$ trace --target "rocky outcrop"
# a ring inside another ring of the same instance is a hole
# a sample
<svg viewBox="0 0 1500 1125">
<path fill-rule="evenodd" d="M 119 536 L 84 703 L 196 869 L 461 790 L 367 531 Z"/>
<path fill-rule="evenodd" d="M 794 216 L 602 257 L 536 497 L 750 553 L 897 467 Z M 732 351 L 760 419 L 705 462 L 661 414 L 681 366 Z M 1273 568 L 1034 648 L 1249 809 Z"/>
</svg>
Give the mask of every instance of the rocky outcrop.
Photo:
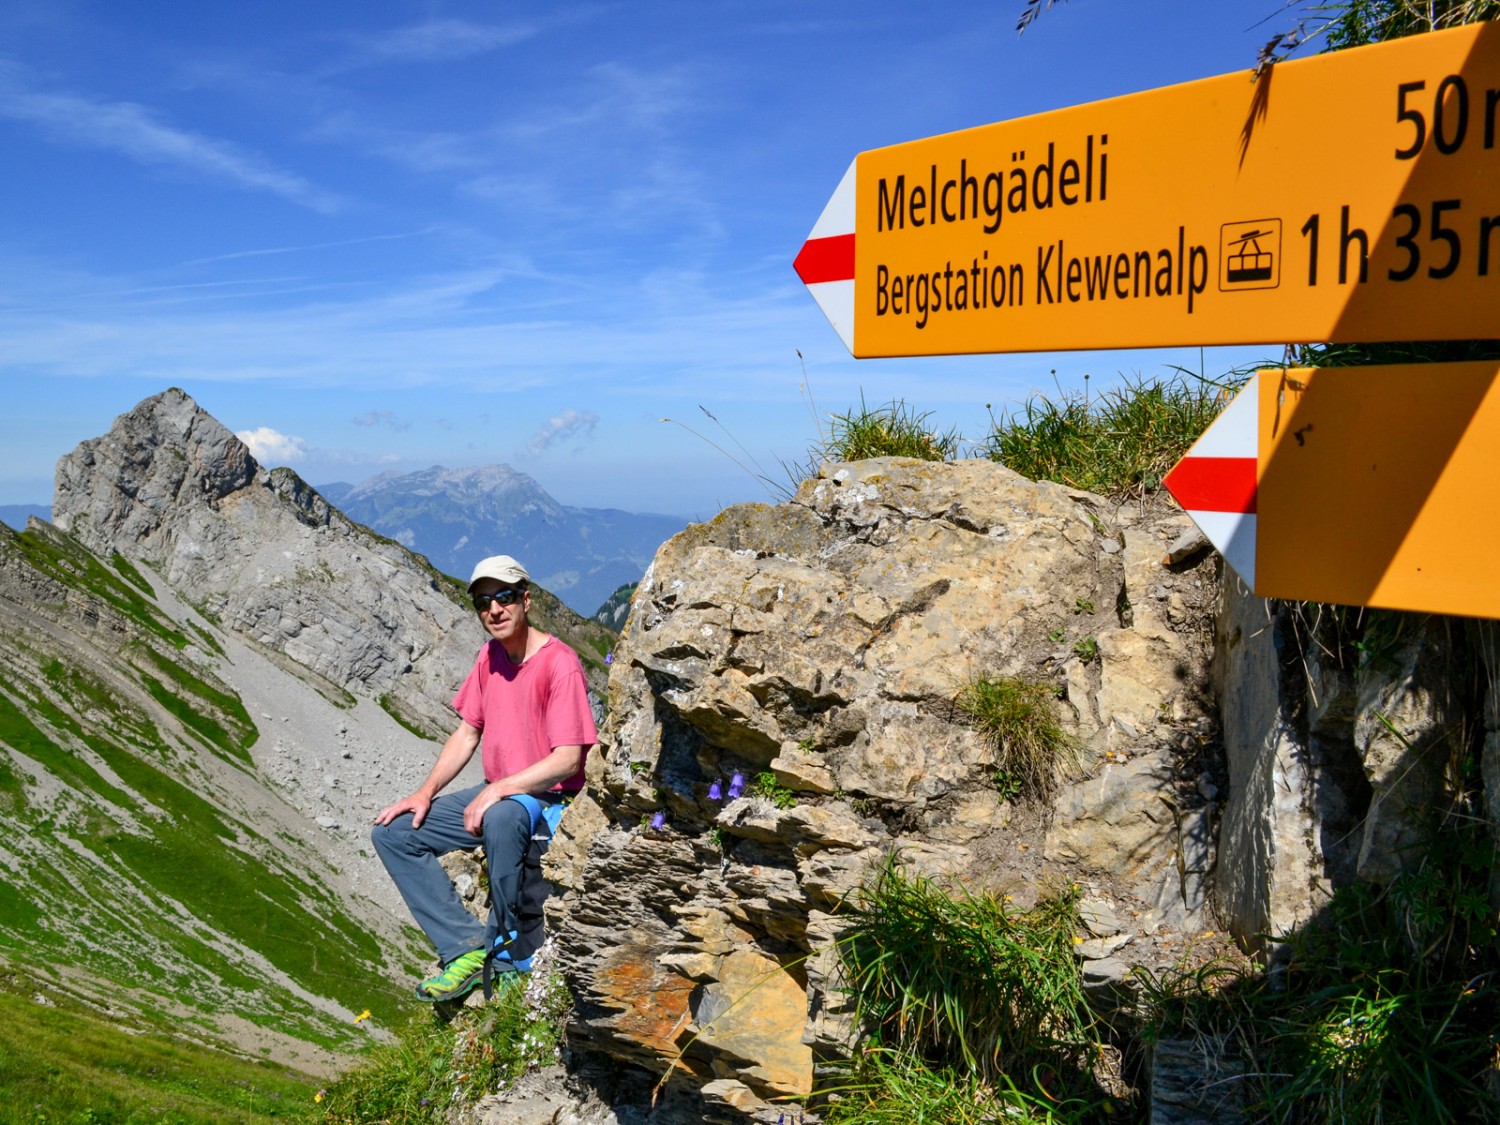
<svg viewBox="0 0 1500 1125">
<path fill-rule="evenodd" d="M 1203 888 L 1211 867 L 1218 741 L 1207 687 L 1217 562 L 1206 550 L 1169 567 L 1162 560 L 1189 526 L 1181 514 L 1160 517 L 1020 476 L 985 460 L 942 464 L 886 459 L 826 467 L 784 506 L 736 506 L 665 544 L 637 593 L 615 657 L 604 752 L 590 760 L 590 790 L 565 817 L 548 868 L 561 889 L 551 920 L 578 1006 L 573 1032 L 579 1044 L 698 1086 L 712 1107 L 775 1121 L 770 1099 L 807 1092 L 820 1058 L 839 1054 L 851 1030 L 833 978 L 840 905 L 891 852 L 915 870 L 1028 903 L 1050 879 L 1085 883 L 1101 933 L 1085 951 L 1099 980 L 1173 954 L 1182 933 L 1212 929 Z M 1078 740 L 1081 758 L 1049 807 L 1001 800 L 994 783 L 995 749 L 965 723 L 953 700 L 968 679 L 1022 675 L 1057 685 L 1060 719 Z M 746 788 L 731 800 L 727 786 L 738 773 Z"/>
<path fill-rule="evenodd" d="M 483 638 L 462 595 L 462 584 L 438 573 L 420 557 L 344 517 L 288 469 L 266 471 L 256 463 L 243 443 L 178 389 L 149 398 L 117 420 L 109 433 L 82 444 L 58 463 L 53 504 L 54 523 L 103 557 L 119 554 L 154 569 L 190 604 L 226 627 L 286 657 L 336 688 L 375 698 L 408 724 L 440 737 L 453 725 L 449 702 Z M 602 689 L 607 634 L 539 594 L 539 623 L 556 629 L 558 617 L 570 618 L 568 634 L 593 668 L 594 685 Z M 599 652 L 576 641 L 598 632 Z"/>
<path fill-rule="evenodd" d="M 1265 938 L 1309 923 L 1340 885 L 1386 882 L 1415 861 L 1482 729 L 1485 792 L 1500 774 L 1495 695 L 1495 630 L 1454 619 L 1265 602 L 1250 595 L 1222 565 L 1180 512 L 1123 505 L 1018 477 L 991 463 L 882 460 L 826 467 L 785 505 L 736 507 L 668 542 L 638 591 L 617 651 L 605 751 L 591 762 L 591 790 L 566 816 L 548 868 L 563 890 L 551 918 L 579 1008 L 573 1030 L 577 1046 L 631 1062 L 699 1097 L 709 1119 L 775 1121 L 774 1100 L 806 1091 L 823 1061 L 841 1055 L 854 1032 L 838 986 L 840 906 L 892 854 L 915 871 L 1029 904 L 1050 880 L 1083 884 L 1086 931 L 1077 946 L 1087 983 L 1105 998 L 1138 966 L 1161 970 L 1191 951 L 1200 959 L 1232 937 L 1242 949 L 1270 954 Z M 961 685 L 978 675 L 1036 677 L 1059 688 L 1061 717 L 1080 745 L 1079 761 L 1045 806 L 1003 800 L 994 783 L 994 749 L 966 725 L 953 703 Z M 1220 1087 L 1199 1074 L 1174 1086 L 1163 1043 L 1159 1109 L 1202 1120 Z M 737 796 L 724 790 L 735 774 L 747 784 Z"/>
<path fill-rule="evenodd" d="M 1214 882 L 1223 923 L 1250 949 L 1264 950 L 1266 936 L 1289 933 L 1313 918 L 1337 889 L 1359 881 L 1382 884 L 1421 858 L 1433 823 L 1456 779 L 1449 775 L 1491 714 L 1477 696 L 1482 681 L 1493 682 L 1497 669 L 1493 651 L 1474 639 L 1490 637 L 1490 626 L 1454 618 L 1267 601 L 1253 597 L 1236 580 L 1225 587 L 1215 677 L 1223 707 L 1228 788 L 1219 850 L 1234 861 L 1219 864 Z M 1487 741 L 1483 756 L 1486 783 L 1497 773 L 1495 749 Z"/>
</svg>

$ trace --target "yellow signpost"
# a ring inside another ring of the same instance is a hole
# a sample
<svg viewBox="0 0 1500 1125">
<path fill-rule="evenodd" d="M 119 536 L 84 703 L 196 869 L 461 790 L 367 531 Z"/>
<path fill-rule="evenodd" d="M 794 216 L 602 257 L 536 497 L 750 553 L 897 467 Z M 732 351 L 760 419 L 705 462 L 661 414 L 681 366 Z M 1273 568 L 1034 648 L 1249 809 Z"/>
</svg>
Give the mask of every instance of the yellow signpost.
<svg viewBox="0 0 1500 1125">
<path fill-rule="evenodd" d="M 1500 362 L 1488 361 L 1436 365 L 1292 370 L 1259 374 L 1258 518 L 1254 589 L 1261 596 L 1500 618 Z"/>
<path fill-rule="evenodd" d="M 857 357 L 1183 345 L 1483 338 L 1500 333 L 1500 26 L 1491 22 L 1276 65 L 1255 82 L 1246 71 L 860 153 L 798 257 L 797 269 Z"/>
<path fill-rule="evenodd" d="M 1277 65 L 1253 81 L 1247 71 L 862 153 L 852 163 L 796 259 L 796 269 L 855 356 L 871 357 L 1182 345 L 1485 339 L 1500 337 L 1500 23 L 1482 23 Z M 1500 617 L 1500 500 L 1500 363 L 1262 372 L 1168 475 L 1167 487 L 1259 596 Z"/>
<path fill-rule="evenodd" d="M 1259 371 L 1169 473 L 1163 484 L 1245 582 L 1260 596 L 1499 618 L 1500 501 L 1500 360 L 1463 363 Z"/>
</svg>

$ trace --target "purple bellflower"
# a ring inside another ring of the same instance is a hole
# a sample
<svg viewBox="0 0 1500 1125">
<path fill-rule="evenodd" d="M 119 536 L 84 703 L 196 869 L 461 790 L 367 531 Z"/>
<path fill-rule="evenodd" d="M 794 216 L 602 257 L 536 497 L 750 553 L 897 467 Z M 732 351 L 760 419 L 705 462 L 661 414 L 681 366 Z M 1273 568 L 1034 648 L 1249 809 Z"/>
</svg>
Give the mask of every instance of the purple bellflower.
<svg viewBox="0 0 1500 1125">
<path fill-rule="evenodd" d="M 651 819 L 650 826 L 652 830 L 660 830 L 664 828 L 665 820 L 665 813 L 662 811 L 657 811 Z"/>
<path fill-rule="evenodd" d="M 732 776 L 728 792 L 728 799 L 733 800 L 737 799 L 742 795 L 744 787 L 744 780 L 742 774 L 737 771 Z"/>
<path fill-rule="evenodd" d="M 709 788 L 707 796 L 710 801 L 718 801 L 722 799 L 722 786 L 721 779 L 716 778 Z"/>
</svg>

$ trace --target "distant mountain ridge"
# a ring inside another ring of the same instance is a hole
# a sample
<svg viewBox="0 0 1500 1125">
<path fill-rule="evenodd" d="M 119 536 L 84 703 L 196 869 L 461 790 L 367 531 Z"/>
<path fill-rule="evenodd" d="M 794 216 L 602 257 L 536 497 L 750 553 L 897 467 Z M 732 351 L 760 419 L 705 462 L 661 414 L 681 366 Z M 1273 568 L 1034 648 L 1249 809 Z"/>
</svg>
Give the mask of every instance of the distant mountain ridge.
<svg viewBox="0 0 1500 1125">
<path fill-rule="evenodd" d="M 503 464 L 460 469 L 433 468 L 411 473 L 386 472 L 356 485 L 337 483 L 317 486 L 320 493 L 348 516 L 422 554 L 440 571 L 466 580 L 477 560 L 500 552 L 518 558 L 536 580 L 581 615 L 591 616 L 622 586 L 639 581 L 661 544 L 685 528 L 689 521 L 683 517 L 566 506 L 556 501 L 530 476 Z"/>
</svg>

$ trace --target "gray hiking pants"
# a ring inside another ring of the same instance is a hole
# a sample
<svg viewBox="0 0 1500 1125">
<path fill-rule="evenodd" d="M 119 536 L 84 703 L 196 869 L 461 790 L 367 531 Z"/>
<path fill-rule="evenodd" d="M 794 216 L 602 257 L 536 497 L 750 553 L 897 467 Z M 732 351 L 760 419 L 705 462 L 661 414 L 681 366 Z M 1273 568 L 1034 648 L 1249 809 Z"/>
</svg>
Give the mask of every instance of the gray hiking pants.
<svg viewBox="0 0 1500 1125">
<path fill-rule="evenodd" d="M 412 828 L 412 814 L 404 814 L 387 825 L 375 825 L 371 834 L 373 845 L 419 926 L 431 941 L 442 965 L 474 949 L 487 948 L 497 935 L 508 935 L 518 928 L 516 909 L 523 864 L 533 836 L 530 812 L 517 801 L 506 799 L 498 801 L 485 812 L 481 838 L 469 834 L 463 826 L 464 810 L 481 789 L 482 785 L 437 796 L 419 828 Z M 437 857 L 449 852 L 470 849 L 483 842 L 489 874 L 492 907 L 489 927 L 474 917 L 464 906 Z"/>
</svg>

